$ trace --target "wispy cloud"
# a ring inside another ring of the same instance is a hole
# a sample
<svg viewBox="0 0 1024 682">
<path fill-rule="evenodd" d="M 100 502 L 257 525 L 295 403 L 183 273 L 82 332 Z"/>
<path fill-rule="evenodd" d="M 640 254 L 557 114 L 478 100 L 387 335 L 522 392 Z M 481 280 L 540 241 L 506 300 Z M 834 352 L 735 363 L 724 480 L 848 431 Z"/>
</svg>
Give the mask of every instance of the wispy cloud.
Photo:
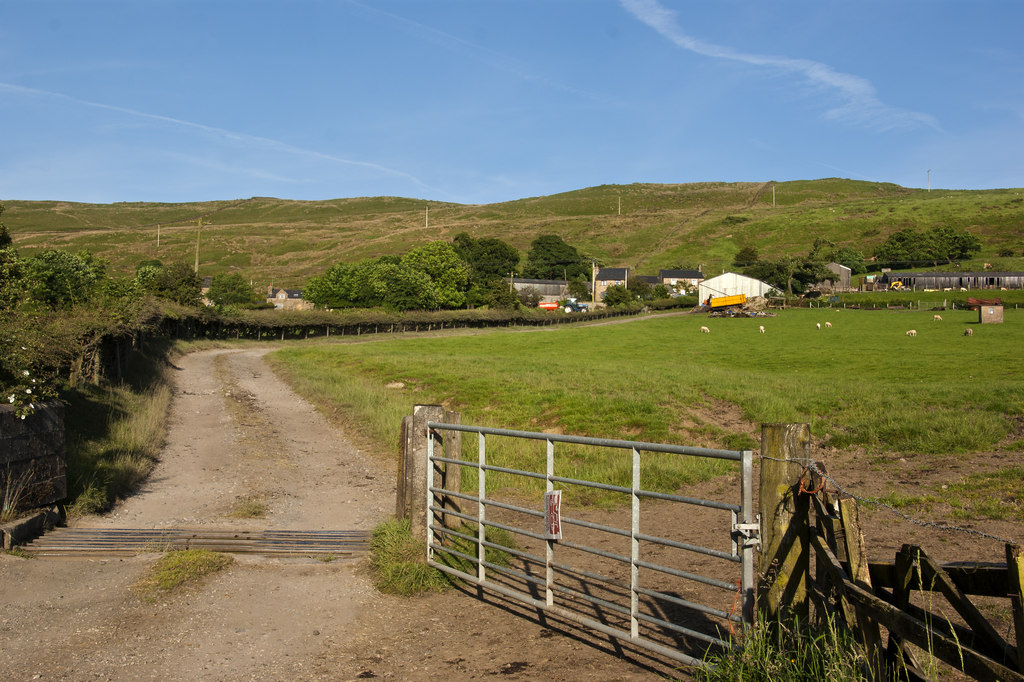
<svg viewBox="0 0 1024 682">
<path fill-rule="evenodd" d="M 674 12 L 664 7 L 656 0 L 620 0 L 621 5 L 636 18 L 682 49 L 711 58 L 735 61 L 799 76 L 812 85 L 831 92 L 841 103 L 826 110 L 825 116 L 830 119 L 879 130 L 904 130 L 918 128 L 923 126 L 939 130 L 940 126 L 934 117 L 924 113 L 909 111 L 887 105 L 879 99 L 876 89 L 868 79 L 840 72 L 825 64 L 811 60 L 779 56 L 744 53 L 733 48 L 705 42 L 687 35 L 679 26 Z"/>
<path fill-rule="evenodd" d="M 524 82 L 536 83 L 553 90 L 558 90 L 608 106 L 621 107 L 623 103 L 612 99 L 605 95 L 578 88 L 537 73 L 531 70 L 505 55 L 494 50 L 452 34 L 393 13 L 353 0 L 347 0 L 347 4 L 357 7 L 364 11 L 386 19 L 403 27 L 408 31 L 451 52 L 464 54 L 484 63 L 494 70 L 506 73 Z"/>
<path fill-rule="evenodd" d="M 180 119 L 82 99 L 59 93 L 0 82 L 0 90 L 28 96 L 43 97 L 60 100 L 77 105 L 115 112 L 134 117 L 201 131 L 213 136 L 247 145 L 256 145 L 265 149 L 271 149 L 292 155 L 322 160 L 338 164 L 369 169 L 385 174 L 404 178 L 423 189 L 434 190 L 412 174 L 370 162 L 349 159 L 298 147 L 273 139 L 234 132 L 220 128 Z"/>
</svg>

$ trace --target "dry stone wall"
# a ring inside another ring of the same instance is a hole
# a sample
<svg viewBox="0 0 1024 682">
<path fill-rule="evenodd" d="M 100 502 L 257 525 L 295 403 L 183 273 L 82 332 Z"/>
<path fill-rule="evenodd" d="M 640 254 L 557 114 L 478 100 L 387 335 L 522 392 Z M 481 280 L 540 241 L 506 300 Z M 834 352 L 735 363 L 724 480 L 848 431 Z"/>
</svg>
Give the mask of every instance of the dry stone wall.
<svg viewBox="0 0 1024 682">
<path fill-rule="evenodd" d="M 58 402 L 38 408 L 23 420 L 16 415 L 12 406 L 0 406 L 0 503 L 22 509 L 29 509 L 59 502 L 66 497 L 66 460 L 64 426 L 64 406 Z"/>
</svg>

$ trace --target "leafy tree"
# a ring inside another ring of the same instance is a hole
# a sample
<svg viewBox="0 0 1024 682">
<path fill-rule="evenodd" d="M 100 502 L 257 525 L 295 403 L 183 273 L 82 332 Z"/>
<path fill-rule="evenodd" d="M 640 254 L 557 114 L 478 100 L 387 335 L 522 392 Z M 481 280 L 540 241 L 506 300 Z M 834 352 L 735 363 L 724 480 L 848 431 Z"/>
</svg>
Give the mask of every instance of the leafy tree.
<svg viewBox="0 0 1024 682">
<path fill-rule="evenodd" d="M 399 311 L 423 309 L 438 309 L 440 298 L 435 284 L 425 271 L 393 264 L 384 264 L 379 271 L 381 278 L 377 281 L 382 283 L 387 282 L 387 290 L 385 300 L 386 306 Z"/>
<path fill-rule="evenodd" d="M 496 279 L 491 281 L 487 286 L 483 294 L 483 301 L 492 308 L 512 310 L 516 309 L 521 304 L 515 291 L 510 289 L 509 285 L 505 282 Z"/>
<path fill-rule="evenodd" d="M 4 205 L 0 202 L 0 249 L 5 249 L 9 247 L 13 247 L 13 241 L 8 232 L 6 227 L 2 221 L 2 215 L 6 209 Z"/>
<path fill-rule="evenodd" d="M 581 276 L 586 277 L 590 275 L 590 262 L 579 254 L 575 248 L 567 244 L 558 235 L 541 235 L 532 242 L 527 258 L 527 264 L 523 271 L 525 276 L 538 279 L 571 279 Z"/>
<path fill-rule="evenodd" d="M 887 238 L 885 242 L 876 247 L 874 253 L 876 259 L 887 266 L 899 268 L 911 266 L 916 263 L 926 262 L 930 260 L 930 246 L 928 236 L 912 228 L 905 228 L 894 233 Z"/>
<path fill-rule="evenodd" d="M 202 297 L 200 280 L 191 267 L 181 261 L 159 269 L 150 284 L 152 293 L 157 296 L 186 306 L 200 306 Z"/>
<path fill-rule="evenodd" d="M 467 233 L 463 232 L 457 235 L 453 240 L 453 245 L 459 255 L 468 265 L 472 281 L 479 283 L 488 282 L 493 279 L 505 277 L 518 266 L 520 259 L 520 254 L 515 248 L 500 239 L 484 237 L 476 240 Z"/>
<path fill-rule="evenodd" d="M 582 276 L 578 276 L 569 280 L 568 285 L 568 290 L 569 296 L 582 300 L 589 300 L 591 296 L 590 283 L 587 279 Z"/>
<path fill-rule="evenodd" d="M 47 250 L 25 261 L 25 289 L 30 302 L 53 309 L 63 309 L 88 301 L 98 292 L 100 283 L 105 274 L 106 264 L 85 251 L 74 254 L 59 250 Z"/>
<path fill-rule="evenodd" d="M 14 309 L 23 298 L 25 285 L 24 281 L 25 267 L 24 261 L 20 258 L 13 247 L 0 248 L 0 312 Z"/>
<path fill-rule="evenodd" d="M 642 301 L 647 301 L 653 299 L 652 286 L 646 281 L 635 277 L 628 280 L 627 289 L 632 295 L 634 299 L 638 299 Z"/>
<path fill-rule="evenodd" d="M 432 293 L 435 299 L 427 308 L 438 308 L 453 309 L 462 307 L 465 302 L 465 292 L 469 284 L 469 271 L 452 244 L 442 241 L 435 241 L 426 245 L 413 249 L 402 258 L 401 266 L 424 273 L 432 285 Z"/>
<path fill-rule="evenodd" d="M 603 300 L 605 304 L 611 307 L 620 305 L 624 305 L 633 302 L 636 298 L 634 294 L 629 291 L 626 286 L 620 285 L 612 285 L 607 288 L 603 295 Z"/>
<path fill-rule="evenodd" d="M 968 259 L 981 250 L 982 244 L 976 236 L 965 230 L 947 226 L 935 226 L 927 232 L 929 253 L 934 265 L 938 265 L 941 260 L 949 264 L 964 259 Z"/>
<path fill-rule="evenodd" d="M 761 261 L 745 269 L 745 274 L 765 282 L 790 295 L 804 293 L 812 284 L 831 278 L 834 274 L 826 268 L 823 262 L 811 260 L 807 257 L 784 257 L 774 261 Z"/>
<path fill-rule="evenodd" d="M 245 305 L 257 302 L 258 298 L 248 281 L 238 272 L 222 273 L 213 276 L 207 296 L 213 303 L 219 306 L 236 305 Z"/>
<path fill-rule="evenodd" d="M 863 253 L 851 247 L 840 247 L 832 252 L 831 260 L 850 268 L 853 274 L 860 274 L 866 272 L 866 266 Z"/>
<path fill-rule="evenodd" d="M 652 289 L 652 299 L 657 300 L 671 298 L 671 293 L 668 286 L 664 284 L 656 284 Z"/>
<path fill-rule="evenodd" d="M 535 287 L 526 287 L 518 291 L 518 298 L 521 304 L 527 307 L 537 307 L 543 297 Z"/>
<path fill-rule="evenodd" d="M 751 246 L 745 246 L 740 249 L 734 258 L 733 264 L 738 267 L 746 267 L 756 263 L 759 259 L 759 255 L 757 249 Z"/>
</svg>

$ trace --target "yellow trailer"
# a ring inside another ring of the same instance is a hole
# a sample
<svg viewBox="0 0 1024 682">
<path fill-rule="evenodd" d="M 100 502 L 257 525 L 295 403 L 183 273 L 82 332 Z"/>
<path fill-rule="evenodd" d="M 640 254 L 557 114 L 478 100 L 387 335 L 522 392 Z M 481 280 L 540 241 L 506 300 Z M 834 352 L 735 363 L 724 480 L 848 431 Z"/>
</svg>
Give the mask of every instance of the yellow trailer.
<svg viewBox="0 0 1024 682">
<path fill-rule="evenodd" d="M 738 295 L 714 297 L 709 297 L 709 307 L 713 309 L 737 305 L 742 305 L 746 303 L 746 294 L 740 294 Z"/>
</svg>

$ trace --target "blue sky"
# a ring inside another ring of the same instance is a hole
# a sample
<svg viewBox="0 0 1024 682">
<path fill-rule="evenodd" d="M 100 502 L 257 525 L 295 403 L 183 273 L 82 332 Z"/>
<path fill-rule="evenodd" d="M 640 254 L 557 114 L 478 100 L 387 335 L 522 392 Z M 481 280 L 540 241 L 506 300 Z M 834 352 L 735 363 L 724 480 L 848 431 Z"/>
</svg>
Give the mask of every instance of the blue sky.
<svg viewBox="0 0 1024 682">
<path fill-rule="evenodd" d="M 976 189 L 1024 186 L 1024 1 L 822 0 L 795 2 L 644 0 L 158 0 L 102 1 L 0 0 L 0 199 L 175 202 L 269 196 L 302 200 L 385 195 L 467 203 L 492 203 L 606 184 L 786 180 L 840 177 L 936 188 Z"/>
</svg>

